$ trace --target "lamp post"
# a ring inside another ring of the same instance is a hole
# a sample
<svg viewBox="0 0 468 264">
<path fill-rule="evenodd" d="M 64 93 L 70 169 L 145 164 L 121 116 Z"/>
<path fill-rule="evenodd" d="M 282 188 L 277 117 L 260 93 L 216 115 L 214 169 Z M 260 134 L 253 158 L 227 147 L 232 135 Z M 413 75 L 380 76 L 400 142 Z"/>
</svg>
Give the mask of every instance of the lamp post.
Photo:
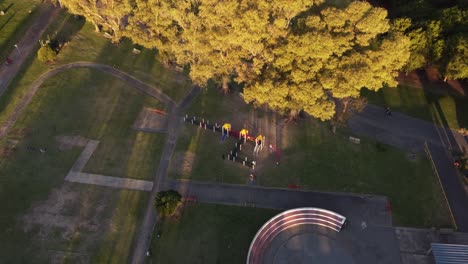
<svg viewBox="0 0 468 264">
<path fill-rule="evenodd" d="M 17 50 L 20 55 L 21 56 L 22 56 L 21 52 L 17 44 L 14 45 L 14 46 Z"/>
</svg>

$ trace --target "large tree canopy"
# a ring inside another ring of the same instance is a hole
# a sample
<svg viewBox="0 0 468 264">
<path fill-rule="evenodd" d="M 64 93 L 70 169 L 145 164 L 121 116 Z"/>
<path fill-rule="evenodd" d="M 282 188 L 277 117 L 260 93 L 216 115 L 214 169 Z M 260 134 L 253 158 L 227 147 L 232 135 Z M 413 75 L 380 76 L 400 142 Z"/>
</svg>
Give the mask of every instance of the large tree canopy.
<svg viewBox="0 0 468 264">
<path fill-rule="evenodd" d="M 444 73 L 447 78 L 454 79 L 459 79 L 468 78 L 468 34 L 460 34 L 452 36 L 448 43 L 448 50 L 451 54 L 445 68 L 445 72 Z"/>
<path fill-rule="evenodd" d="M 113 41 L 117 41 L 121 38 L 120 29 L 126 26 L 126 22 L 132 11 L 132 1 L 128 0 L 58 0 L 60 4 L 68 8 L 68 10 L 72 13 L 84 16 L 89 21 L 94 24 L 96 31 L 99 31 L 99 25 L 103 26 L 112 31 L 113 35 Z"/>
<path fill-rule="evenodd" d="M 385 10 L 361 1 L 352 2 L 346 7 L 334 7 L 323 0 L 260 0 L 256 1 L 238 0 L 60 0 L 70 11 L 84 16 L 96 25 L 102 25 L 113 32 L 114 37 L 127 36 L 135 42 L 149 48 L 157 48 L 163 55 L 179 64 L 188 66 L 193 83 L 203 86 L 211 79 L 220 82 L 226 91 L 232 79 L 245 85 L 244 100 L 260 105 L 266 104 L 273 108 L 286 113 L 295 113 L 301 110 L 323 120 L 330 119 L 334 114 L 336 100 L 358 97 L 360 89 L 364 87 L 374 90 L 380 89 L 383 85 L 396 85 L 394 78 L 397 72 L 406 62 L 409 56 L 409 41 L 400 33 L 389 32 L 390 27 Z"/>
<path fill-rule="evenodd" d="M 279 110 L 296 112 L 302 110 L 322 120 L 330 119 L 334 113 L 336 100 L 349 97 L 358 97 L 360 89 L 364 87 L 374 90 L 378 90 L 384 85 L 396 86 L 396 73 L 406 62 L 409 56 L 409 41 L 401 35 L 396 33 L 387 33 L 389 26 L 385 10 L 373 7 L 365 2 L 353 2 L 348 7 L 341 9 L 330 7 L 324 8 L 318 13 L 299 18 L 295 22 L 290 33 L 287 37 L 281 40 L 285 43 L 274 48 L 275 57 L 262 76 L 248 83 L 245 88 L 244 97 L 247 101 L 252 101 L 258 104 L 266 104 Z"/>
<path fill-rule="evenodd" d="M 408 36 L 411 42 L 410 49 L 411 56 L 404 68 L 407 73 L 416 69 L 423 68 L 427 66 L 433 66 L 438 68 L 445 78 L 456 79 L 466 78 L 466 74 L 462 75 L 464 65 L 458 64 L 468 59 L 468 55 L 463 53 L 463 40 L 468 34 L 468 10 L 465 8 L 454 6 L 452 7 L 443 9 L 439 8 L 429 9 L 424 11 L 424 15 L 411 12 L 405 12 L 407 17 L 400 17 L 395 19 L 392 24 L 394 30 L 401 32 Z M 421 4 L 429 5 L 428 1 L 421 1 Z M 416 1 L 411 2 L 416 3 Z"/>
</svg>

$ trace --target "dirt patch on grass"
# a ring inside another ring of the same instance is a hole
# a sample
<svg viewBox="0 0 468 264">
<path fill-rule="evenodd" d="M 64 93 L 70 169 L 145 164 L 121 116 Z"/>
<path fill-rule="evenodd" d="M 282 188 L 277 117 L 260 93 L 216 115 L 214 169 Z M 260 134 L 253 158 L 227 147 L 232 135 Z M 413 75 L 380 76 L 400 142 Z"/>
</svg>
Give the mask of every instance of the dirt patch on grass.
<svg viewBox="0 0 468 264">
<path fill-rule="evenodd" d="M 171 171 L 176 174 L 186 177 L 186 176 L 190 176 L 194 165 L 195 159 L 195 153 L 194 153 L 188 151 L 184 152 L 178 152 L 174 154 L 174 158 L 171 161 Z"/>
<path fill-rule="evenodd" d="M 420 156 L 413 152 L 409 152 L 405 154 L 407 155 L 406 156 L 409 161 L 414 162 L 418 161 L 420 158 Z"/>
<path fill-rule="evenodd" d="M 167 125 L 167 114 L 164 109 L 160 109 L 150 108 L 143 108 L 134 124 L 133 123 L 133 128 L 139 130 L 159 132 L 165 132 Z"/>
<path fill-rule="evenodd" d="M 30 231 L 36 225 L 40 226 L 37 235 L 41 238 L 49 238 L 52 231 L 61 230 L 61 238 L 67 240 L 71 239 L 78 230 L 83 231 L 96 232 L 102 224 L 102 220 L 98 217 L 103 211 L 106 204 L 99 201 L 95 201 L 89 196 L 83 196 L 78 186 L 73 186 L 69 183 L 64 183 L 62 186 L 53 190 L 46 201 L 38 202 L 32 206 L 31 210 L 22 218 L 25 231 Z"/>
<path fill-rule="evenodd" d="M 79 136 L 75 136 L 59 135 L 61 136 L 56 136 L 55 138 L 59 146 L 60 151 L 61 150 L 67 150 L 71 149 L 75 147 L 85 147 L 89 140 L 86 138 Z"/>
<path fill-rule="evenodd" d="M 51 263 L 62 263 L 66 260 L 75 263 L 87 263 L 89 259 L 87 252 L 91 246 L 100 240 L 106 230 L 108 230 L 110 225 L 109 208 L 112 208 L 112 195 L 106 192 L 110 190 L 97 189 L 93 186 L 81 185 L 74 185 L 70 183 L 64 183 L 59 187 L 52 190 L 47 200 L 38 202 L 32 205 L 28 212 L 21 217 L 20 222 L 25 232 L 30 232 L 33 240 L 39 241 L 43 244 Z"/>
<path fill-rule="evenodd" d="M 452 80 L 443 81 L 443 77 L 437 69 L 433 67 L 427 67 L 426 69 L 413 71 L 407 74 L 400 73 L 397 79 L 400 85 L 406 85 L 418 88 L 423 88 L 436 94 L 448 94 L 458 96 L 467 96 L 468 89 L 466 81 Z"/>
<path fill-rule="evenodd" d="M 20 141 L 15 139 L 8 139 L 0 144 L 0 158 L 9 158 L 17 149 L 17 145 L 18 145 Z"/>
<path fill-rule="evenodd" d="M 49 253 L 49 259 L 51 264 L 73 263 L 78 264 L 85 264 L 90 263 L 90 258 L 88 255 L 79 253 L 73 253 L 65 251 L 54 251 L 50 250 Z"/>
</svg>

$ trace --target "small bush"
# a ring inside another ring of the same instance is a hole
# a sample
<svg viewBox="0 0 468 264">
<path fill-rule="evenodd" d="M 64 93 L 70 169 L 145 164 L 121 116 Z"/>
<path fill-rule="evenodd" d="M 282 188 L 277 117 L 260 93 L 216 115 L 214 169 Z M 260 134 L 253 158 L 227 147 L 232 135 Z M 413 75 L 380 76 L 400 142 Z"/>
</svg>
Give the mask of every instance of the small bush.
<svg viewBox="0 0 468 264">
<path fill-rule="evenodd" d="M 155 200 L 155 207 L 158 213 L 162 216 L 170 216 L 174 214 L 181 203 L 181 196 L 178 192 L 173 190 L 168 190 L 170 191 L 162 191 L 157 193 Z"/>
<path fill-rule="evenodd" d="M 49 45 L 45 45 L 40 48 L 37 55 L 38 55 L 38 59 L 42 62 L 49 62 L 55 60 L 57 54 Z"/>
</svg>

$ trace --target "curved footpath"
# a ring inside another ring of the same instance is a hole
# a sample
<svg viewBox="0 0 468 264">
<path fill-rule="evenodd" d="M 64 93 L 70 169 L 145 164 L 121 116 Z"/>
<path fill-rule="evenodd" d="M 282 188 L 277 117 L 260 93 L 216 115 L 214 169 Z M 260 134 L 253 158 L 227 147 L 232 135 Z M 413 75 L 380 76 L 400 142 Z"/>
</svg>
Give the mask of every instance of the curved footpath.
<svg viewBox="0 0 468 264">
<path fill-rule="evenodd" d="M 57 67 L 44 73 L 33 82 L 25 95 L 21 99 L 11 114 L 0 128 L 0 139 L 6 136 L 8 132 L 23 112 L 41 86 L 46 80 L 60 73 L 71 69 L 80 68 L 86 68 L 95 69 L 113 76 L 126 82 L 141 92 L 149 95 L 167 104 L 169 107 L 176 104 L 173 100 L 159 89 L 143 82 L 126 73 L 107 65 L 91 62 L 81 61 L 67 64 Z"/>
</svg>

